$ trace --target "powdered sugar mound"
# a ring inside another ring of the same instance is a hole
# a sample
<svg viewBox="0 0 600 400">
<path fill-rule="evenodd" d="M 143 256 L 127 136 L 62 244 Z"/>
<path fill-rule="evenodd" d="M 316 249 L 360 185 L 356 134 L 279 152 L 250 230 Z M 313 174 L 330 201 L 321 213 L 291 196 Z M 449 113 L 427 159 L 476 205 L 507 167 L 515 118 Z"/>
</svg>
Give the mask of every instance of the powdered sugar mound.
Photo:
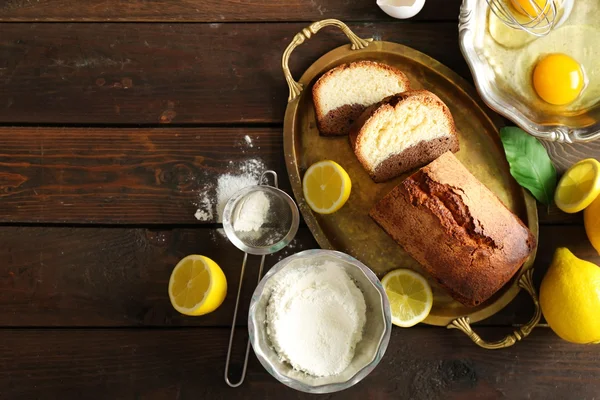
<svg viewBox="0 0 600 400">
<path fill-rule="evenodd" d="M 226 204 L 230 197 L 238 191 L 246 187 L 259 184 L 260 175 L 268 168 L 261 159 L 256 158 L 242 161 L 228 161 L 228 169 L 233 172 L 218 177 L 217 182 L 206 182 L 198 191 L 198 196 L 196 201 L 192 202 L 197 208 L 194 215 L 197 220 L 205 222 L 214 222 L 215 211 L 217 215 L 217 222 L 221 223 L 224 209 Z"/>
<path fill-rule="evenodd" d="M 259 183 L 259 177 L 267 168 L 263 161 L 259 159 L 250 159 L 238 164 L 237 166 L 238 172 L 237 174 L 228 174 L 220 176 L 217 183 L 217 206 L 218 222 L 222 222 L 223 212 L 227 201 L 238 191 L 246 187 L 256 185 Z M 230 160 L 230 165 L 234 165 L 236 164 Z"/>
<path fill-rule="evenodd" d="M 239 202 L 237 207 L 242 207 L 237 218 L 234 222 L 234 230 L 237 232 L 242 232 L 259 231 L 266 220 L 270 205 L 268 197 L 261 191 L 253 191 Z"/>
<path fill-rule="evenodd" d="M 276 278 L 267 307 L 267 333 L 274 348 L 282 361 L 288 362 L 295 369 L 316 376 L 330 376 L 342 372 L 352 361 L 357 343 L 361 341 L 363 329 L 366 322 L 366 305 L 363 294 L 340 264 L 332 261 L 326 261 L 320 265 L 310 264 L 294 266 L 288 265 Z"/>
<path fill-rule="evenodd" d="M 246 187 L 258 184 L 258 178 L 248 175 L 235 175 L 227 174 L 219 177 L 218 182 L 217 194 L 218 200 L 217 210 L 218 214 L 218 222 L 222 222 L 223 212 L 226 204 L 233 194 Z"/>
</svg>

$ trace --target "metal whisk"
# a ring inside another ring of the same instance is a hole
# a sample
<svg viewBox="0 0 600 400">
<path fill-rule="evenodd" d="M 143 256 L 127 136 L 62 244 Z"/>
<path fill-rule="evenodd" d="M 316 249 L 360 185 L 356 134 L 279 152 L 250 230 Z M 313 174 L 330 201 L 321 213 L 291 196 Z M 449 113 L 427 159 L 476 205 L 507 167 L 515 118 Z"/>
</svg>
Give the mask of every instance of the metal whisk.
<svg viewBox="0 0 600 400">
<path fill-rule="evenodd" d="M 556 0 L 545 0 L 543 7 L 535 0 L 521 0 L 517 1 L 503 0 L 486 0 L 492 12 L 502 21 L 507 25 L 513 28 L 523 30 L 531 34 L 539 37 L 547 35 L 554 27 L 557 20 L 557 7 Z M 531 7 L 523 6 L 528 3 Z M 512 6 L 507 3 L 511 2 Z"/>
</svg>

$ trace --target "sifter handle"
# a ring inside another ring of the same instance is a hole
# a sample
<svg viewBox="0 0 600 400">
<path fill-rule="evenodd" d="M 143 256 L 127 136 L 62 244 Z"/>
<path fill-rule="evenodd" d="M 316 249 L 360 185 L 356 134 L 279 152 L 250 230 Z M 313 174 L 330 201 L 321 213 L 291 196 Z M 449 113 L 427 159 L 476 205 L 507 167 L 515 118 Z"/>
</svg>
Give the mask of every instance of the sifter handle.
<svg viewBox="0 0 600 400">
<path fill-rule="evenodd" d="M 245 378 L 250 348 L 250 340 L 247 341 L 245 356 L 241 376 L 238 382 L 232 383 L 229 378 L 229 368 L 235 328 L 239 303 L 243 281 L 248 255 L 248 253 L 244 253 L 244 256 L 242 264 L 240 278 L 234 311 L 232 324 L 226 360 L 224 376 L 225 381 L 230 387 L 235 388 L 240 386 L 243 382 Z M 264 265 L 265 255 L 262 255 L 258 275 L 258 282 L 260 282 Z M 265 171 L 269 173 L 273 171 Z M 275 173 L 275 180 L 277 178 Z M 262 175 L 261 180 L 262 182 Z"/>
<path fill-rule="evenodd" d="M 271 175 L 273 176 L 274 184 L 273 186 L 276 188 L 279 188 L 278 183 L 278 177 L 276 172 L 272 170 L 267 170 L 263 172 L 260 177 L 259 182 L 260 185 L 268 185 L 268 183 L 264 183 L 267 176 L 267 175 Z"/>
</svg>

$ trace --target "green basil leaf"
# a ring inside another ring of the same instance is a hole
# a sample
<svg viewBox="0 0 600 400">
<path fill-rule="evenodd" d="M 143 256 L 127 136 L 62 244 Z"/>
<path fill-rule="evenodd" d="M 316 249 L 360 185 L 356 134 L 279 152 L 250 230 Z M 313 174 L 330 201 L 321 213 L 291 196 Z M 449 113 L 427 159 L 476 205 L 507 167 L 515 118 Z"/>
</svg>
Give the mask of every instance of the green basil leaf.
<svg viewBox="0 0 600 400">
<path fill-rule="evenodd" d="M 522 187 L 528 189 L 535 198 L 540 202 L 546 205 L 550 205 L 553 201 L 554 193 L 557 183 L 557 176 L 555 168 L 546 150 L 538 140 L 517 127 L 505 127 L 500 130 L 501 139 L 510 168 L 510 173 Z"/>
</svg>

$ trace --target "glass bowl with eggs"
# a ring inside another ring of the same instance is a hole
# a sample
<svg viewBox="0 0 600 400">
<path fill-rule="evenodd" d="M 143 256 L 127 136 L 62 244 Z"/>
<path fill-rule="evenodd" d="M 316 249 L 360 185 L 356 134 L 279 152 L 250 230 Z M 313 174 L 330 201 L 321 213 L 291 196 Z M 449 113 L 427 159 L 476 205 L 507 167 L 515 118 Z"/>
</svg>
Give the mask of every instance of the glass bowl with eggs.
<svg viewBox="0 0 600 400">
<path fill-rule="evenodd" d="M 370 373 L 381 360 L 389 342 L 392 327 L 390 305 L 380 281 L 370 269 L 354 258 L 341 252 L 317 249 L 300 252 L 278 262 L 262 279 L 252 296 L 248 320 L 250 341 L 259 361 L 271 375 L 284 384 L 297 390 L 309 393 L 327 393 L 340 391 L 355 385 Z"/>
<path fill-rule="evenodd" d="M 600 138 L 600 49 L 600 26 L 597 19 L 600 14 L 600 0 L 463 0 L 459 21 L 459 38 L 461 50 L 471 70 L 478 91 L 488 106 L 514 122 L 530 134 L 543 139 L 568 143 L 589 141 Z M 551 28 L 541 34 L 533 34 L 524 29 L 519 29 L 519 25 L 526 25 L 537 19 L 551 22 Z M 515 24 L 504 22 L 506 14 Z M 506 13 L 498 12 L 498 7 Z"/>
</svg>

